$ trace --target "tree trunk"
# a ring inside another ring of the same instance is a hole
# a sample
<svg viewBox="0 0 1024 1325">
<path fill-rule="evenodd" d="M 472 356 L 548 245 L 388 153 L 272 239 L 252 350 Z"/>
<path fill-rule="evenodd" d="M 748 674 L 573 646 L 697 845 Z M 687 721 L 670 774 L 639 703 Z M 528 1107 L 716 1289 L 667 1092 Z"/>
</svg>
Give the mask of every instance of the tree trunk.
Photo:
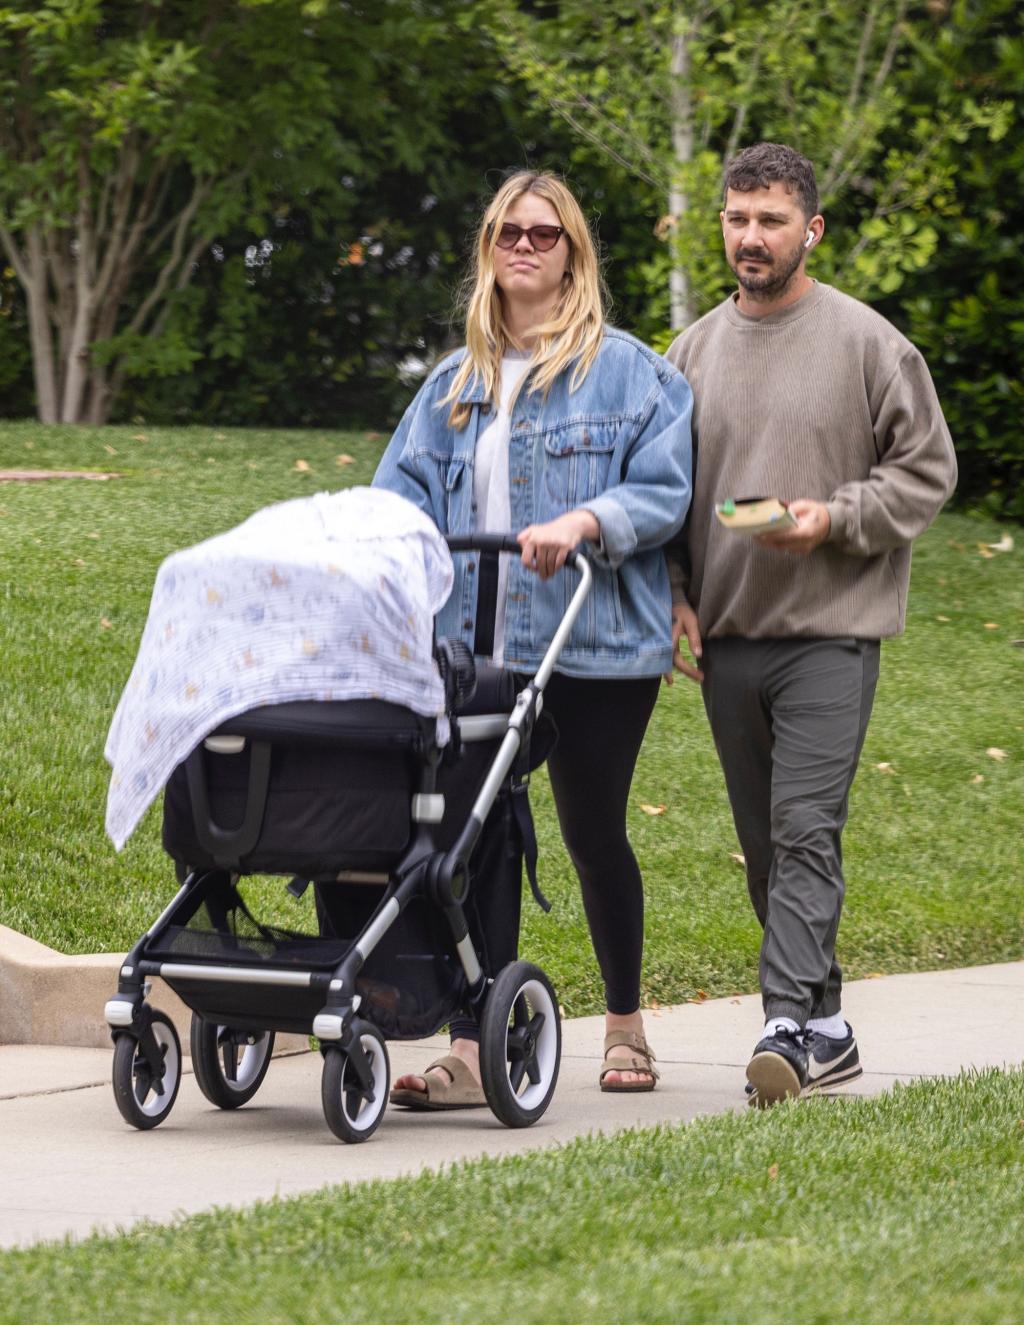
<svg viewBox="0 0 1024 1325">
<path fill-rule="evenodd" d="M 89 390 L 89 399 L 85 414 L 85 421 L 92 426 L 99 426 L 107 423 L 111 399 L 107 370 L 104 365 L 94 365 L 90 373 Z"/>
<path fill-rule="evenodd" d="M 684 173 L 693 157 L 693 114 L 690 90 L 689 29 L 681 18 L 681 26 L 673 36 L 671 50 L 671 88 L 673 167 L 668 203 L 669 213 L 677 221 L 670 239 L 672 259 L 669 282 L 670 300 L 670 322 L 673 330 L 682 330 L 692 322 L 694 317 L 689 280 L 682 261 L 680 238 L 690 199 L 684 185 Z"/>
<path fill-rule="evenodd" d="M 79 284 L 74 318 L 68 345 L 63 396 L 61 411 L 61 421 L 65 423 L 77 423 L 82 421 L 83 406 L 89 371 L 89 356 L 91 313 L 91 292 L 83 282 Z"/>
<path fill-rule="evenodd" d="M 37 226 L 33 226 L 27 236 L 27 269 L 22 281 L 26 294 L 39 422 L 54 423 L 58 421 L 58 389 L 48 292 L 48 273 L 42 239 Z"/>
</svg>

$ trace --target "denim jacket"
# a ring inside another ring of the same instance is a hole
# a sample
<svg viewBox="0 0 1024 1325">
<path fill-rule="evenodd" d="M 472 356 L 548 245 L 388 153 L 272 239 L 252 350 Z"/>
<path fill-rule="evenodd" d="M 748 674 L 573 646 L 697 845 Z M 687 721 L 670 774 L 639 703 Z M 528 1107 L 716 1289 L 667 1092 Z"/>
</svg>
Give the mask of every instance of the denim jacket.
<svg viewBox="0 0 1024 1325">
<path fill-rule="evenodd" d="M 691 498 L 691 391 L 680 373 L 627 333 L 606 327 L 601 348 L 582 385 L 570 393 L 571 369 L 555 381 L 546 400 L 525 382 L 513 406 L 509 450 L 510 499 L 513 533 L 581 507 L 592 511 L 601 525 L 601 545 L 584 544 L 594 568 L 593 588 L 560 659 L 558 670 L 576 677 L 646 677 L 671 669 L 671 598 L 662 546 L 681 527 Z M 463 348 L 436 366 L 407 410 L 378 467 L 373 483 L 401 494 L 427 513 L 443 533 L 470 534 L 475 528 L 473 469 L 477 439 L 490 421 L 482 383 L 472 378 L 459 399 L 474 406 L 467 426 L 456 432 L 448 423 L 449 404 L 438 408 L 465 353 Z M 510 558 L 505 625 L 505 666 L 519 671 L 535 670 L 568 604 L 577 578 L 569 568 L 545 582 Z M 437 635 L 461 638 L 472 648 L 477 598 L 476 557 L 456 556 L 454 589 L 437 620 Z"/>
</svg>

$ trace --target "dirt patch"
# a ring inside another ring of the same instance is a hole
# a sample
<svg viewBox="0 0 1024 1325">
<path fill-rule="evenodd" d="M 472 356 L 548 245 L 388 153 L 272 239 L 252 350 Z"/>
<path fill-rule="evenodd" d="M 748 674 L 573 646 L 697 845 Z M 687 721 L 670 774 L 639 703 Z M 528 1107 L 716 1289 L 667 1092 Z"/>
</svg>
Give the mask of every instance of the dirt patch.
<svg viewBox="0 0 1024 1325">
<path fill-rule="evenodd" d="M 116 473 L 85 471 L 20 470 L 10 469 L 0 470 L 0 483 L 13 482 L 28 482 L 52 479 L 83 479 L 97 481 L 105 481 L 123 476 Z"/>
</svg>

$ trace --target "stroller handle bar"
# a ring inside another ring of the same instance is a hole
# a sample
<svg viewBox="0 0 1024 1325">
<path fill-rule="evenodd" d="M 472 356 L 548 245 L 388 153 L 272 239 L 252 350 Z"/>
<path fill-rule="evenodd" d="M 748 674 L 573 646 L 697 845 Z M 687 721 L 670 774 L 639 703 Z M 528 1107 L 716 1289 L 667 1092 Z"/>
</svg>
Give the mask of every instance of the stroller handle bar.
<svg viewBox="0 0 1024 1325">
<path fill-rule="evenodd" d="M 466 535 L 444 535 L 450 551 L 454 553 L 477 551 L 485 553 L 512 553 L 518 555 L 523 551 L 515 536 L 508 534 L 491 534 L 482 533 Z M 578 562 L 583 559 L 582 554 L 574 548 L 568 555 L 566 563 L 578 568 Z"/>
<path fill-rule="evenodd" d="M 571 566 L 579 572 L 581 578 L 533 680 L 536 690 L 543 692 L 592 586 L 593 572 L 587 557 L 577 549 L 572 549 L 566 558 L 565 567 Z M 465 535 L 444 535 L 451 553 L 475 551 L 485 553 L 504 553 L 521 554 L 521 547 L 513 534 L 478 533 Z"/>
</svg>

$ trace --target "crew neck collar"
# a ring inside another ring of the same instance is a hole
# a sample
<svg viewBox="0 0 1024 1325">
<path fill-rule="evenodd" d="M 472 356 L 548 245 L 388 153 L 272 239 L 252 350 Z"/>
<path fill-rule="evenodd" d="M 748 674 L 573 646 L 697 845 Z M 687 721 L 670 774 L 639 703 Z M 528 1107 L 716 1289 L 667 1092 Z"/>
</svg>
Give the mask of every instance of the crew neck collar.
<svg viewBox="0 0 1024 1325">
<path fill-rule="evenodd" d="M 795 302 L 775 312 L 760 316 L 753 316 L 742 312 L 738 306 L 738 292 L 734 291 L 729 297 L 725 307 L 728 319 L 738 325 L 751 327 L 762 326 L 775 326 L 796 320 L 817 305 L 823 297 L 826 286 L 815 280 L 810 290 Z"/>
</svg>

